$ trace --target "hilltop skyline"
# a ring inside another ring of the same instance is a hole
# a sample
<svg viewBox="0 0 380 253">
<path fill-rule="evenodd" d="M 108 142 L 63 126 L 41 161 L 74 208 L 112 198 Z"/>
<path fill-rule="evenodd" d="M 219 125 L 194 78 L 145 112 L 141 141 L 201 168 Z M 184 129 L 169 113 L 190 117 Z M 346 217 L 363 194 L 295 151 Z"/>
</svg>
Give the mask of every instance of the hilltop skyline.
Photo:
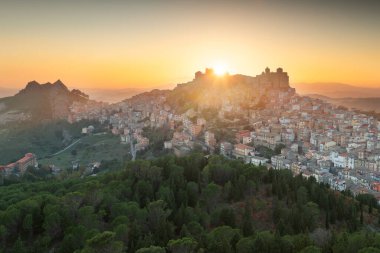
<svg viewBox="0 0 380 253">
<path fill-rule="evenodd" d="M 173 84 L 168 86 L 146 87 L 130 87 L 116 88 L 104 87 L 98 88 L 74 86 L 64 80 L 57 79 L 59 80 L 49 80 L 45 82 L 41 82 L 38 80 L 29 80 L 27 83 L 20 87 L 6 88 L 0 86 L 0 98 L 12 96 L 19 92 L 22 89 L 29 83 L 50 84 L 57 82 L 62 82 L 68 85 L 67 88 L 71 89 L 79 89 L 85 92 L 93 100 L 111 103 L 115 103 L 131 97 L 138 94 L 154 90 L 171 90 L 182 83 Z M 290 87 L 295 89 L 296 93 L 302 96 L 319 96 L 332 99 L 343 98 L 349 99 L 352 98 L 359 98 L 367 100 L 380 97 L 380 87 L 369 87 L 357 86 L 349 84 L 329 82 L 318 82 L 310 83 L 306 82 L 302 83 L 289 83 Z M 195 76 L 203 71 L 207 71 L 212 72 L 216 79 L 220 81 L 224 80 L 226 81 L 233 76 L 240 76 L 253 77 L 259 75 L 260 71 L 252 76 L 235 73 L 232 74 L 221 71 L 224 69 L 215 70 L 211 68 L 207 68 L 194 72 Z M 194 76 L 186 80 L 185 82 L 191 82 Z M 266 67 L 266 69 L 276 71 L 276 68 L 272 68 Z M 361 109 L 367 110 L 369 108 L 365 107 Z M 378 106 L 374 104 L 370 108 Z M 290 80 L 294 77 L 291 75 Z M 277 70 L 283 68 L 277 68 Z"/>
<path fill-rule="evenodd" d="M 377 16 L 380 6 L 379 1 L 345 1 L 341 0 L 327 1 L 277 1 L 206 1 L 147 1 L 141 2 L 112 0 L 107 2 L 97 1 L 48 1 L 44 0 L 28 1 L 0 1 L 0 23 L 4 29 L 0 36 L 2 43 L 0 50 L 0 87 L 18 88 L 30 80 L 46 81 L 60 78 L 78 88 L 110 88 L 117 89 L 131 87 L 137 88 L 170 87 L 189 79 L 194 72 L 205 67 L 216 67 L 222 65 L 228 72 L 253 75 L 267 66 L 280 66 L 292 73 L 291 83 L 308 82 L 335 82 L 348 83 L 359 86 L 378 87 L 380 76 L 378 69 L 380 35 L 378 31 L 380 20 Z"/>
</svg>

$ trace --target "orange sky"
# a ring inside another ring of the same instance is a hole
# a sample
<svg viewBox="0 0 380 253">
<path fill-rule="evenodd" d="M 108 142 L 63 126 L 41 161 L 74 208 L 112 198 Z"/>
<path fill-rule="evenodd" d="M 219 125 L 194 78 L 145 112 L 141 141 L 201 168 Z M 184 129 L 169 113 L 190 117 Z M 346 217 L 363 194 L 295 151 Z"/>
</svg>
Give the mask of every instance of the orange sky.
<svg viewBox="0 0 380 253">
<path fill-rule="evenodd" d="M 380 20 L 377 16 L 380 1 L 363 0 L 364 4 L 349 0 L 320 0 L 304 1 L 296 0 L 284 2 L 279 0 L 265 1 L 214 1 L 117 1 L 84 0 L 74 1 L 41 0 L 29 1 L 16 0 L 1 4 L 0 13 L 0 87 L 23 87 L 30 79 L 41 82 L 54 81 L 59 78 L 70 87 L 88 88 L 170 87 L 177 83 L 191 80 L 195 71 L 219 64 L 225 64 L 230 72 L 251 75 L 259 74 L 266 66 L 274 68 L 283 67 L 289 74 L 292 82 L 339 82 L 357 85 L 380 87 L 380 31 Z"/>
</svg>

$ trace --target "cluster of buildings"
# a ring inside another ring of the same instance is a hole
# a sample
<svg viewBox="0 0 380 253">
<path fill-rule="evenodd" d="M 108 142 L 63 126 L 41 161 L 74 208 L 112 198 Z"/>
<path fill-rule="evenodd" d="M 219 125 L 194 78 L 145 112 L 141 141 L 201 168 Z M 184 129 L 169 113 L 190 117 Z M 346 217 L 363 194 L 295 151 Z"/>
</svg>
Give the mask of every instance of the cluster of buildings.
<svg viewBox="0 0 380 253">
<path fill-rule="evenodd" d="M 107 115 L 109 115 L 108 108 L 109 107 L 108 103 L 100 102 L 92 100 L 87 100 L 84 102 L 79 102 L 75 101 L 70 105 L 69 110 L 69 114 L 67 120 L 71 123 L 77 122 L 81 120 L 98 120 L 103 123 L 107 120 Z"/>
<path fill-rule="evenodd" d="M 132 149 L 136 151 L 144 150 L 149 146 L 150 141 L 144 134 L 143 128 L 157 128 L 162 127 L 167 124 L 167 120 L 169 108 L 164 105 L 165 99 L 165 92 L 157 90 L 150 93 L 145 93 L 135 96 L 130 99 L 109 106 L 108 109 L 109 113 L 106 119 L 109 123 L 110 130 L 115 135 L 119 135 L 122 144 L 131 144 Z"/>
<path fill-rule="evenodd" d="M 205 128 L 206 122 L 205 118 L 197 117 L 195 110 L 189 110 L 185 113 L 180 115 L 174 113 L 168 116 L 168 120 L 171 130 L 174 131 L 172 139 L 165 142 L 163 147 L 167 149 L 172 149 L 174 153 L 178 156 L 182 156 L 187 154 L 194 148 L 196 144 L 201 145 L 204 143 L 199 139 L 201 133 L 203 134 Z M 207 132 L 206 136 L 210 142 L 213 137 Z"/>
<path fill-rule="evenodd" d="M 306 177 L 313 176 L 319 182 L 323 182 L 338 190 L 350 189 L 354 194 L 365 193 L 372 193 L 376 195 L 379 191 L 380 175 L 380 121 L 370 116 L 354 112 L 341 107 L 335 106 L 320 100 L 307 97 L 301 97 L 295 94 L 284 97 L 272 97 L 266 109 L 257 110 L 249 114 L 248 119 L 252 130 L 237 130 L 235 144 L 232 151 L 232 156 L 243 159 L 247 162 L 263 165 L 269 163 L 273 169 L 289 169 L 295 174 L 301 174 Z M 260 145 L 272 149 L 282 146 L 281 153 L 265 158 L 256 150 Z M 225 142 L 220 144 L 225 146 Z"/>
<path fill-rule="evenodd" d="M 241 83 L 252 86 L 252 92 L 246 96 L 236 92 L 234 97 L 211 93 L 216 85 L 213 81 L 203 96 L 198 96 L 198 100 L 210 100 L 201 102 L 199 106 L 180 113 L 169 105 L 167 98 L 169 92 L 156 90 L 149 93 L 144 93 L 119 103 L 100 109 L 94 118 L 104 122 L 109 122 L 110 130 L 114 135 L 120 135 L 121 143 L 134 143 L 137 150 L 146 149 L 151 141 L 144 135 L 144 129 L 166 127 L 172 130 L 172 137 L 164 142 L 163 148 L 171 150 L 178 156 L 184 155 L 197 147 L 232 158 L 241 159 L 248 163 L 267 166 L 276 169 L 289 169 L 295 174 L 301 174 L 305 177 L 314 176 L 318 182 L 323 182 L 338 190 L 350 189 L 354 194 L 363 193 L 377 194 L 380 190 L 380 121 L 370 116 L 345 109 L 320 100 L 297 95 L 294 89 L 289 86 L 289 77 L 280 67 L 273 73 L 268 67 L 263 73 L 255 77 L 249 77 L 241 75 L 230 77 L 233 86 Z M 208 69 L 205 73 L 197 72 L 193 82 L 177 85 L 181 88 L 203 85 L 210 81 L 212 73 Z M 210 119 L 206 120 L 202 112 L 208 104 L 217 109 L 217 113 Z M 269 157 L 261 152 L 262 147 L 278 151 Z M 212 103 L 210 98 L 218 96 L 220 103 Z M 220 124 L 224 124 L 223 131 L 231 134 L 220 134 Z"/>
</svg>

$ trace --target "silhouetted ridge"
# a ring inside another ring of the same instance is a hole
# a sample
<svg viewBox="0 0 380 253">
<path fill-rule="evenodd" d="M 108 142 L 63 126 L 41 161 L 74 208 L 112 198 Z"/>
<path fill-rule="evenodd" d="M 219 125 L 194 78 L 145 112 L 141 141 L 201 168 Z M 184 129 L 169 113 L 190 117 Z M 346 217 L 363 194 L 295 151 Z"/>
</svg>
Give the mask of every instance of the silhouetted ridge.
<svg viewBox="0 0 380 253">
<path fill-rule="evenodd" d="M 34 80 L 30 82 L 29 81 L 25 88 L 26 89 L 32 89 L 36 88 L 40 86 L 40 83 L 39 83 Z"/>
<path fill-rule="evenodd" d="M 68 90 L 68 89 L 60 79 L 57 80 L 57 81 L 53 83 L 54 86 L 62 88 L 66 90 Z"/>
<path fill-rule="evenodd" d="M 7 109 L 5 112 L 10 111 L 20 113 L 20 118 L 27 118 L 37 120 L 64 119 L 68 118 L 70 106 L 75 102 L 86 102 L 89 98 L 87 95 L 79 90 L 74 90 L 70 91 L 62 81 L 59 79 L 53 83 L 49 82 L 42 84 L 34 80 L 28 83 L 25 88 L 19 91 L 15 96 L 0 100 Z"/>
</svg>

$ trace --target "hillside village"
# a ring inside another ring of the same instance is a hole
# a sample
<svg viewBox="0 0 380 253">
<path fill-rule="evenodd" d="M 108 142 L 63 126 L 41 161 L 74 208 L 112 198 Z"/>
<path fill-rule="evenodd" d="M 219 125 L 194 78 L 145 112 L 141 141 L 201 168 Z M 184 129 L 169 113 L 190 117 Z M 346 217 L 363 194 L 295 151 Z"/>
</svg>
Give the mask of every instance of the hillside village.
<svg viewBox="0 0 380 253">
<path fill-rule="evenodd" d="M 84 119 L 92 119 L 109 125 L 109 131 L 118 136 L 121 143 L 130 145 L 133 158 L 149 148 L 152 143 L 143 130 L 169 128 L 173 136 L 163 142 L 162 148 L 179 156 L 186 155 L 196 148 L 212 154 L 219 154 L 234 159 L 240 159 L 248 163 L 280 169 L 287 169 L 292 171 L 294 175 L 301 174 L 305 177 L 315 177 L 317 181 L 329 184 L 332 188 L 340 191 L 349 190 L 355 194 L 366 193 L 374 194 L 380 202 L 380 121 L 374 117 L 348 110 L 317 99 L 297 95 L 294 89 L 290 87 L 288 74 L 279 68 L 273 73 L 268 67 L 262 74 L 252 77 L 238 75 L 218 77 L 210 69 L 206 69 L 205 73 L 197 72 L 193 81 L 185 84 L 179 84 L 174 91 L 164 91 L 156 90 L 138 95 L 119 103 L 110 105 L 89 100 L 86 105 L 74 102 L 70 107 L 69 122 L 75 122 Z M 178 107 L 183 106 L 170 97 L 172 92 L 180 93 L 182 88 L 190 92 L 194 89 L 204 89 L 204 93 L 198 93 L 191 107 L 179 113 Z M 231 90 L 227 98 L 220 91 L 220 82 L 223 90 L 228 86 Z M 82 134 L 88 134 L 93 129 L 83 129 Z M 244 89 L 251 89 L 249 94 L 244 93 Z"/>
</svg>

